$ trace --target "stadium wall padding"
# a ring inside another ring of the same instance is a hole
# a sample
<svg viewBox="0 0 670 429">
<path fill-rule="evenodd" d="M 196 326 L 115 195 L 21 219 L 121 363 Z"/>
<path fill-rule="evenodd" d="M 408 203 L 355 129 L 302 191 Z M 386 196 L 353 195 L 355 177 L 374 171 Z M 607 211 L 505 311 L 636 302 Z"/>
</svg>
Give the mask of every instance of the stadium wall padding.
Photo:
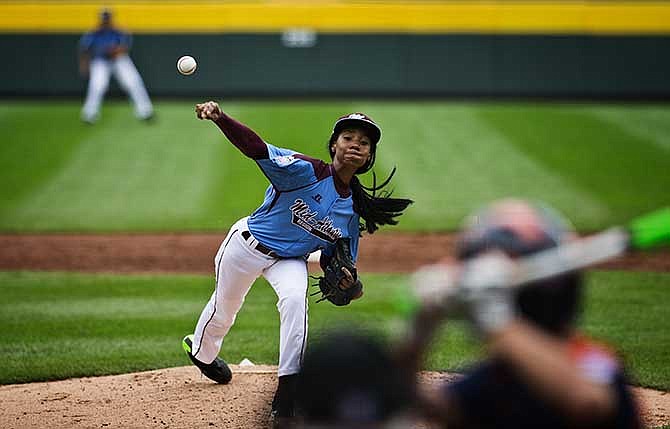
<svg viewBox="0 0 670 429">
<path fill-rule="evenodd" d="M 152 96 L 262 97 L 267 96 L 365 96 L 564 97 L 668 98 L 670 92 L 670 36 L 509 35 L 437 34 L 318 34 L 315 46 L 298 48 L 283 46 L 281 34 L 141 34 L 135 36 L 131 54 Z M 0 49 L 9 54 L 10 64 L 0 69 L 0 96 L 83 95 L 86 81 L 78 76 L 77 50 L 78 34 L 1 34 Z M 198 70 L 193 76 L 185 77 L 177 74 L 175 63 L 184 54 L 192 55 L 198 60 Z M 110 91 L 118 93 L 118 87 L 114 84 Z"/>
</svg>

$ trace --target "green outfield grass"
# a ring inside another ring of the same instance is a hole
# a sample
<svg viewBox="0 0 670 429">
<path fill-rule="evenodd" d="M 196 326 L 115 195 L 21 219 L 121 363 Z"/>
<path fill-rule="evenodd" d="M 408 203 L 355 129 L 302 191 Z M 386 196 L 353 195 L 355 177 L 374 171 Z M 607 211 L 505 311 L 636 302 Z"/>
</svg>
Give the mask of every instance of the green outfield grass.
<svg viewBox="0 0 670 429">
<path fill-rule="evenodd" d="M 668 202 L 667 190 L 670 186 L 670 105 L 424 102 L 381 101 L 223 102 L 223 108 L 258 131 L 268 142 L 319 157 L 327 157 L 325 146 L 334 118 L 344 113 L 357 110 L 369 113 L 382 125 L 384 134 L 377 160 L 377 170 L 382 176 L 397 164 L 396 194 L 416 199 L 399 226 L 402 230 L 453 230 L 467 212 L 492 199 L 512 195 L 545 200 L 566 213 L 582 229 L 593 229 L 624 221 Z M 267 182 L 254 163 L 240 155 L 213 125 L 194 119 L 193 102 L 158 102 L 156 124 L 149 125 L 135 120 L 126 101 L 106 102 L 101 122 L 90 127 L 79 122 L 79 102 L 0 102 L 0 124 L 3 134 L 0 156 L 0 231 L 116 231 L 221 230 L 259 205 Z"/>
<path fill-rule="evenodd" d="M 3 341 L 0 347 L 0 384 L 128 372 L 190 364 L 180 345 L 181 336 L 192 331 L 201 310 L 212 291 L 212 279 L 206 276 L 120 276 L 58 273 L 2 272 L 0 276 L 0 325 L 3 331 Z M 584 328 L 598 338 L 612 342 L 623 355 L 635 382 L 645 386 L 670 390 L 669 341 L 665 320 L 670 301 L 670 275 L 650 273 L 596 272 L 590 275 Z M 310 342 L 334 326 L 348 326 L 357 331 L 365 329 L 394 338 L 402 332 L 404 321 L 393 302 L 394 291 L 406 283 L 406 276 L 366 275 L 366 297 L 345 308 L 310 301 Z M 267 283 L 259 280 L 251 291 L 241 312 L 224 345 L 222 356 L 234 364 L 246 357 L 257 363 L 276 364 L 278 353 L 278 316 L 275 306 L 276 297 Z M 443 330 L 428 360 L 429 369 L 462 369 L 479 354 L 479 346 L 462 324 L 452 322 Z"/>
</svg>

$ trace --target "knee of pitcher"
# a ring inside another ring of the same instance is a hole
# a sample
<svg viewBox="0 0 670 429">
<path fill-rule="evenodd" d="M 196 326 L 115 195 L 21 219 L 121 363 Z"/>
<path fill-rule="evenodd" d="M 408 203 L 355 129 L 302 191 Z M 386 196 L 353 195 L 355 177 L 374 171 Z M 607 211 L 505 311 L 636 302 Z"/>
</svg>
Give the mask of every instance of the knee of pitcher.
<svg viewBox="0 0 670 429">
<path fill-rule="evenodd" d="M 306 311 L 306 296 L 303 294 L 293 294 L 283 297 L 281 297 L 277 303 L 277 307 L 280 313 L 287 311 L 294 313 L 298 312 L 302 312 Z"/>
</svg>

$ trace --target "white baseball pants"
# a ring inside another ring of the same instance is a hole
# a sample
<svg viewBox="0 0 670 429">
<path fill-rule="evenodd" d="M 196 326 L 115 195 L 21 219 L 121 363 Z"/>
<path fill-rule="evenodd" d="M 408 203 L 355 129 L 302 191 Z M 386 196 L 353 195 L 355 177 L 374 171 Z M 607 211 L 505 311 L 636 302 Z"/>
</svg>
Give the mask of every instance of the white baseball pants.
<svg viewBox="0 0 670 429">
<path fill-rule="evenodd" d="M 215 258 L 216 288 L 200 317 L 194 335 L 192 353 L 200 361 L 210 363 L 216 358 L 221 348 L 223 339 L 231 328 L 249 290 L 253 282 L 261 275 L 270 283 L 278 297 L 277 307 L 280 314 L 280 343 L 278 376 L 295 374 L 300 371 L 304 350 L 306 345 L 308 328 L 308 302 L 307 297 L 308 279 L 307 262 L 303 259 L 275 259 L 262 253 L 255 249 L 257 242 L 252 235 L 247 241 L 242 237 L 241 232 L 248 230 L 246 217 L 234 224 L 219 249 Z"/>
<path fill-rule="evenodd" d="M 130 97 L 134 106 L 136 116 L 141 119 L 147 118 L 153 114 L 153 107 L 141 77 L 134 64 L 128 55 L 121 55 L 114 60 L 94 59 L 90 62 L 88 89 L 82 112 L 82 119 L 93 122 L 99 115 L 101 103 L 108 88 L 112 72 L 122 88 Z"/>
</svg>

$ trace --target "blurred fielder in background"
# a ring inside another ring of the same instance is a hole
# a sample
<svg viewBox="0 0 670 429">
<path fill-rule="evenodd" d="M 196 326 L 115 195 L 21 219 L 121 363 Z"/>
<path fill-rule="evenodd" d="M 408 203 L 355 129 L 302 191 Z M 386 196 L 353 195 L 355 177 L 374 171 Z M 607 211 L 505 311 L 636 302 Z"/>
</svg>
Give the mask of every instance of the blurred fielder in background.
<svg viewBox="0 0 670 429">
<path fill-rule="evenodd" d="M 89 78 L 86 98 L 81 115 L 82 120 L 87 123 L 93 123 L 98 119 L 103 98 L 108 88 L 112 72 L 122 88 L 130 97 L 134 105 L 136 116 L 142 120 L 150 120 L 153 116 L 153 107 L 141 77 L 134 64 L 128 55 L 131 44 L 131 36 L 113 27 L 111 11 L 103 9 L 100 14 L 100 23 L 98 28 L 82 36 L 79 43 L 79 67 L 81 75 Z"/>
<path fill-rule="evenodd" d="M 489 357 L 461 379 L 437 390 L 420 392 L 420 402 L 427 416 L 449 427 L 544 428 L 640 428 L 640 421 L 632 395 L 626 384 L 621 365 L 611 350 L 586 338 L 574 329 L 575 319 L 579 312 L 582 288 L 582 273 L 574 272 L 538 281 L 513 290 L 492 276 L 487 287 L 456 286 L 466 315 L 486 345 Z M 514 259 L 560 245 L 574 237 L 566 222 L 549 209 L 517 200 L 505 200 L 493 204 L 471 218 L 457 245 L 457 260 L 445 264 L 446 268 L 457 278 L 462 275 L 463 263 L 474 257 L 497 254 Z M 410 338 L 398 351 L 403 365 L 418 370 L 421 359 L 435 330 L 445 318 L 441 307 L 424 304 L 416 316 Z"/>
</svg>

